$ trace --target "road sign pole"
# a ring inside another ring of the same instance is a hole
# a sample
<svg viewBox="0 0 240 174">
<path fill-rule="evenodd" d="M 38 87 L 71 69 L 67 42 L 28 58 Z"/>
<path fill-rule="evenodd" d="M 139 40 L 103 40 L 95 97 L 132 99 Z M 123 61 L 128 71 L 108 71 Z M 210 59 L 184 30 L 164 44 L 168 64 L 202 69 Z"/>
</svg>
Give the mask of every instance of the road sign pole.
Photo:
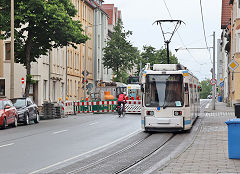
<svg viewBox="0 0 240 174">
<path fill-rule="evenodd" d="M 213 69 L 212 76 L 214 80 L 215 78 L 215 32 L 213 32 Z M 215 110 L 215 95 L 216 89 L 216 85 L 215 83 L 212 87 L 212 110 Z"/>
</svg>

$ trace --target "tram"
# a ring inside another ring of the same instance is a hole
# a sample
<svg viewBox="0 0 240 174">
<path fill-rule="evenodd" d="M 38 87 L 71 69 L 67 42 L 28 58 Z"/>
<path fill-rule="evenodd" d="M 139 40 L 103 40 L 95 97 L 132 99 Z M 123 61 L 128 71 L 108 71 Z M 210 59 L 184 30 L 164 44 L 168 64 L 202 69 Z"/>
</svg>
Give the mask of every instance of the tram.
<svg viewBox="0 0 240 174">
<path fill-rule="evenodd" d="M 141 80 L 142 100 L 141 123 L 143 129 L 147 132 L 151 131 L 164 132 L 174 132 L 181 131 L 190 130 L 194 122 L 198 116 L 200 111 L 200 94 L 201 88 L 198 79 L 183 66 L 179 64 L 154 64 L 152 70 L 149 63 L 144 67 L 144 71 Z"/>
</svg>

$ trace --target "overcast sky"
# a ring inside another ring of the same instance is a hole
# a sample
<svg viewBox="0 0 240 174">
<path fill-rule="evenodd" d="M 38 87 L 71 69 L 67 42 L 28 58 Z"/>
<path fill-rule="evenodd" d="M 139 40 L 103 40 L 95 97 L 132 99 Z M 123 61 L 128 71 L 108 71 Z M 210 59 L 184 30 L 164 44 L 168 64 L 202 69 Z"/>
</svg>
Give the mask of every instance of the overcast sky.
<svg viewBox="0 0 240 174">
<path fill-rule="evenodd" d="M 159 25 L 152 25 L 154 21 L 161 19 L 175 19 L 184 21 L 186 25 L 182 24 L 175 35 L 173 37 L 170 44 L 170 49 L 177 57 L 180 63 L 187 67 L 196 76 L 201 80 L 207 78 L 211 78 L 210 70 L 212 66 L 209 51 L 205 50 L 184 50 L 175 51 L 176 48 L 201 48 L 206 47 L 203 30 L 200 4 L 200 0 L 104 0 L 104 4 L 114 4 L 118 9 L 122 11 L 123 24 L 126 30 L 133 31 L 133 35 L 129 38 L 133 45 L 137 47 L 141 50 L 143 45 L 152 46 L 159 49 L 165 45 Z M 216 40 L 220 39 L 221 31 L 221 0 L 202 0 L 203 13 L 206 35 L 207 43 L 209 47 L 212 47 L 213 41 L 212 35 L 214 30 L 216 33 Z M 173 27 L 169 26 L 166 31 L 172 31 Z M 212 49 L 210 49 L 211 55 L 212 60 Z"/>
</svg>

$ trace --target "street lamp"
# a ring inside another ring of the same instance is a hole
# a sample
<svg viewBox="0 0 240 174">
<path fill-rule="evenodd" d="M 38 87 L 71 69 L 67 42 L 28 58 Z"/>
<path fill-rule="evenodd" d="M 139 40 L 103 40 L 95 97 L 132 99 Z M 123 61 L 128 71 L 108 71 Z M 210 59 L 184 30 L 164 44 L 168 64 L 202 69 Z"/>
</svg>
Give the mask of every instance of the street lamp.
<svg viewBox="0 0 240 174">
<path fill-rule="evenodd" d="M 183 48 L 181 47 L 177 49 L 175 49 L 176 52 L 180 50 L 184 50 L 195 49 L 206 49 L 213 48 L 213 68 L 212 75 L 212 79 L 215 79 L 215 32 L 213 32 L 213 47 L 201 48 Z M 213 95 L 212 100 L 212 110 L 215 110 L 215 97 L 216 93 L 215 95 L 216 89 L 216 85 L 215 83 L 212 87 L 212 92 L 213 90 L 212 97 Z"/>
</svg>

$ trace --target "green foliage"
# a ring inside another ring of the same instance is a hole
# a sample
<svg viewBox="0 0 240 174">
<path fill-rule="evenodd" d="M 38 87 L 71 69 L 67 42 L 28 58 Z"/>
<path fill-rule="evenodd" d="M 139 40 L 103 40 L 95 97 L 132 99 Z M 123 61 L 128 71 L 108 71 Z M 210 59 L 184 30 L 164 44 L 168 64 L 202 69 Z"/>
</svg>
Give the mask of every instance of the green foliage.
<svg viewBox="0 0 240 174">
<path fill-rule="evenodd" d="M 202 91 L 200 93 L 200 98 L 202 99 L 206 99 L 208 95 L 211 95 L 212 87 L 212 85 L 210 83 L 210 79 L 205 79 L 207 80 L 204 80 L 200 82 L 202 89 Z"/>
<path fill-rule="evenodd" d="M 117 24 L 114 28 L 114 32 L 112 33 L 111 40 L 107 41 L 107 45 L 104 49 L 103 64 L 105 68 L 111 68 L 116 76 L 115 80 L 120 80 L 122 83 L 125 73 L 127 70 L 131 70 L 135 64 L 137 59 L 139 59 L 139 52 L 137 48 L 132 46 L 132 44 L 126 39 L 132 34 L 131 30 L 126 32 L 123 30 L 124 28 L 121 20 L 119 19 Z"/>
<path fill-rule="evenodd" d="M 73 5 L 70 0 L 15 0 L 14 8 L 15 16 L 15 61 L 25 65 L 27 71 L 27 75 L 30 75 L 31 67 L 31 62 L 35 62 L 42 55 L 47 55 L 48 51 L 54 48 L 69 45 L 76 47 L 75 44 L 83 43 L 89 38 L 82 34 L 83 30 L 80 21 L 74 21 L 73 18 L 77 13 L 77 11 Z M 0 39 L 6 39 L 10 37 L 10 14 L 11 0 L 0 0 L 0 31 L 4 31 L 0 35 Z M 30 81 L 27 81 L 25 93 L 27 97 L 29 90 L 29 85 Z"/>
<path fill-rule="evenodd" d="M 83 31 L 82 26 L 79 21 L 73 21 L 73 17 L 75 16 L 77 12 L 73 4 L 68 0 L 15 0 L 15 56 L 16 62 L 20 62 L 26 66 L 26 50 L 29 44 L 30 46 L 30 62 L 34 61 L 42 55 L 46 55 L 49 49 L 51 49 L 54 47 L 62 47 L 70 44 L 74 46 L 74 43 L 78 44 L 86 41 L 87 37 L 82 34 Z M 10 0 L 0 0 L 0 2 L 2 9 L 0 7 L 0 31 L 5 31 L 0 37 L 3 39 L 10 37 Z"/>
<path fill-rule="evenodd" d="M 157 50 L 157 49 L 151 46 L 143 46 L 143 50 L 141 54 L 141 56 L 138 60 L 138 71 L 140 68 L 140 63 L 141 61 L 143 66 L 145 66 L 146 63 L 150 63 L 151 65 L 156 64 L 167 64 L 167 50 L 165 49 L 161 49 Z M 169 54 L 170 58 L 170 64 L 178 64 L 178 60 L 177 57 L 170 52 Z"/>
</svg>

